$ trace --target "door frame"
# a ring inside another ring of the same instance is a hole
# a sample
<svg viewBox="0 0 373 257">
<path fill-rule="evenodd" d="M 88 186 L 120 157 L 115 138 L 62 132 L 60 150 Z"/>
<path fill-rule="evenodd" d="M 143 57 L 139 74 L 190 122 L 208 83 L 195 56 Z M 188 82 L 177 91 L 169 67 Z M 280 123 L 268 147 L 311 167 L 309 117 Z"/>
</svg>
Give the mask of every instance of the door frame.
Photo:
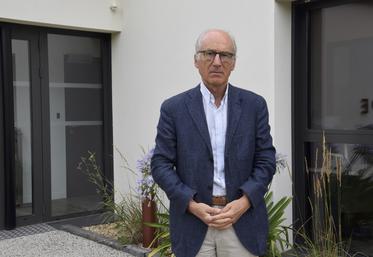
<svg viewBox="0 0 373 257">
<path fill-rule="evenodd" d="M 6 161 L 5 152 L 5 123 L 4 114 L 5 116 L 4 107 L 5 109 L 4 100 L 5 102 L 4 95 L 4 88 L 2 85 L 4 84 L 5 78 L 3 74 L 6 74 L 4 65 L 2 65 L 3 61 L 3 54 L 4 42 L 5 34 L 4 29 L 0 26 L 0 228 L 4 227 L 5 221 L 5 203 L 6 199 L 5 194 L 5 187 L 7 184 L 5 180 L 5 159 Z"/>
</svg>

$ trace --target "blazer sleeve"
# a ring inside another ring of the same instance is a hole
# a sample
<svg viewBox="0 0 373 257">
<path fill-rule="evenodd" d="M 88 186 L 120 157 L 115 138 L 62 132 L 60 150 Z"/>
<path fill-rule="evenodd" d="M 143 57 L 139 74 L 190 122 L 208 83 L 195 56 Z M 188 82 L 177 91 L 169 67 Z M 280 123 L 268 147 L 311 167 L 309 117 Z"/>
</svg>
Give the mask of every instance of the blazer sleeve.
<svg viewBox="0 0 373 257">
<path fill-rule="evenodd" d="M 260 96 L 257 103 L 257 108 L 255 143 L 255 151 L 254 156 L 253 171 L 248 180 L 244 182 L 240 189 L 247 195 L 250 200 L 251 204 L 254 208 L 263 202 L 263 198 L 268 189 L 268 186 L 272 179 L 275 172 L 276 165 L 275 156 L 275 149 L 272 143 L 272 138 L 270 134 L 270 127 L 268 121 L 268 109 L 265 100 Z"/>
<path fill-rule="evenodd" d="M 166 102 L 162 104 L 159 122 L 157 128 L 156 144 L 153 156 L 151 162 L 151 167 L 152 175 L 155 181 L 165 192 L 170 200 L 175 206 L 177 211 L 184 212 L 187 210 L 190 201 L 196 193 L 196 191 L 192 189 L 182 182 L 178 175 L 176 170 L 177 148 L 177 142 L 175 120 L 172 116 L 173 106 Z"/>
</svg>

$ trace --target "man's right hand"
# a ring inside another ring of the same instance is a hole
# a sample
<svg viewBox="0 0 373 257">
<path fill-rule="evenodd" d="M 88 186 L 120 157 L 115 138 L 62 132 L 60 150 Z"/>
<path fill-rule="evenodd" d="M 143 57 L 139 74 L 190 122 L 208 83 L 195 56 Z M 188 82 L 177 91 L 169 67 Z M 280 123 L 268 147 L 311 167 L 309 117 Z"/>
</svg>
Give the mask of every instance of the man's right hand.
<svg viewBox="0 0 373 257">
<path fill-rule="evenodd" d="M 214 221 L 213 216 L 217 215 L 217 214 L 221 213 L 221 209 L 217 208 L 210 207 L 209 205 L 202 203 L 198 203 L 193 200 L 192 199 L 189 203 L 188 210 L 197 217 L 205 223 L 205 224 L 210 225 L 211 222 Z"/>
</svg>

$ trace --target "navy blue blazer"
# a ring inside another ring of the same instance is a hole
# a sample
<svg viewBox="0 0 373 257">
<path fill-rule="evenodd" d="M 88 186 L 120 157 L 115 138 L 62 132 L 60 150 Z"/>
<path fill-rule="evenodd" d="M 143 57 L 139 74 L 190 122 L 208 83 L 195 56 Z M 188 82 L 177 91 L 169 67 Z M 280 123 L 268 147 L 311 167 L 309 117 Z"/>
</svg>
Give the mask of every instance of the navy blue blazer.
<svg viewBox="0 0 373 257">
<path fill-rule="evenodd" d="M 213 156 L 200 87 L 198 86 L 192 89 L 168 99 L 162 104 L 159 122 L 157 127 L 156 146 L 151 162 L 152 174 L 155 180 L 166 193 L 170 201 L 170 226 L 172 249 L 177 257 L 191 257 L 197 254 L 203 242 L 208 226 L 188 211 L 188 204 L 191 199 L 211 205 L 213 180 Z M 265 100 L 260 96 L 249 91 L 230 85 L 228 95 L 228 118 L 225 149 L 225 172 L 226 190 L 228 201 L 238 199 L 245 193 L 251 201 L 251 207 L 233 226 L 240 241 L 252 254 L 261 255 L 265 254 L 268 231 L 268 221 L 264 195 L 275 171 L 275 149 L 272 143 L 268 121 L 268 112 Z"/>
</svg>

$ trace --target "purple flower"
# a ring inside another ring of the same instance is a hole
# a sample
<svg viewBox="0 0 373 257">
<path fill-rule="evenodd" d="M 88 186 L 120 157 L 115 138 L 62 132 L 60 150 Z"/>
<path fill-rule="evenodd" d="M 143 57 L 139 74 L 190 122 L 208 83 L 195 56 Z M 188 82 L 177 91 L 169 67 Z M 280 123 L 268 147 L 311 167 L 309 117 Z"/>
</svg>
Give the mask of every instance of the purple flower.
<svg viewBox="0 0 373 257">
<path fill-rule="evenodd" d="M 278 169 L 283 169 L 287 167 L 286 155 L 280 153 L 276 153 L 276 165 Z"/>
<path fill-rule="evenodd" d="M 144 155 L 142 159 L 138 160 L 137 159 L 137 163 L 136 167 L 140 174 L 141 174 L 141 178 L 137 182 L 137 191 L 140 195 L 142 199 L 152 199 L 156 193 L 157 189 L 157 187 L 151 174 L 151 165 L 150 167 L 151 159 L 152 157 L 154 152 L 154 148 L 152 148 Z"/>
</svg>

